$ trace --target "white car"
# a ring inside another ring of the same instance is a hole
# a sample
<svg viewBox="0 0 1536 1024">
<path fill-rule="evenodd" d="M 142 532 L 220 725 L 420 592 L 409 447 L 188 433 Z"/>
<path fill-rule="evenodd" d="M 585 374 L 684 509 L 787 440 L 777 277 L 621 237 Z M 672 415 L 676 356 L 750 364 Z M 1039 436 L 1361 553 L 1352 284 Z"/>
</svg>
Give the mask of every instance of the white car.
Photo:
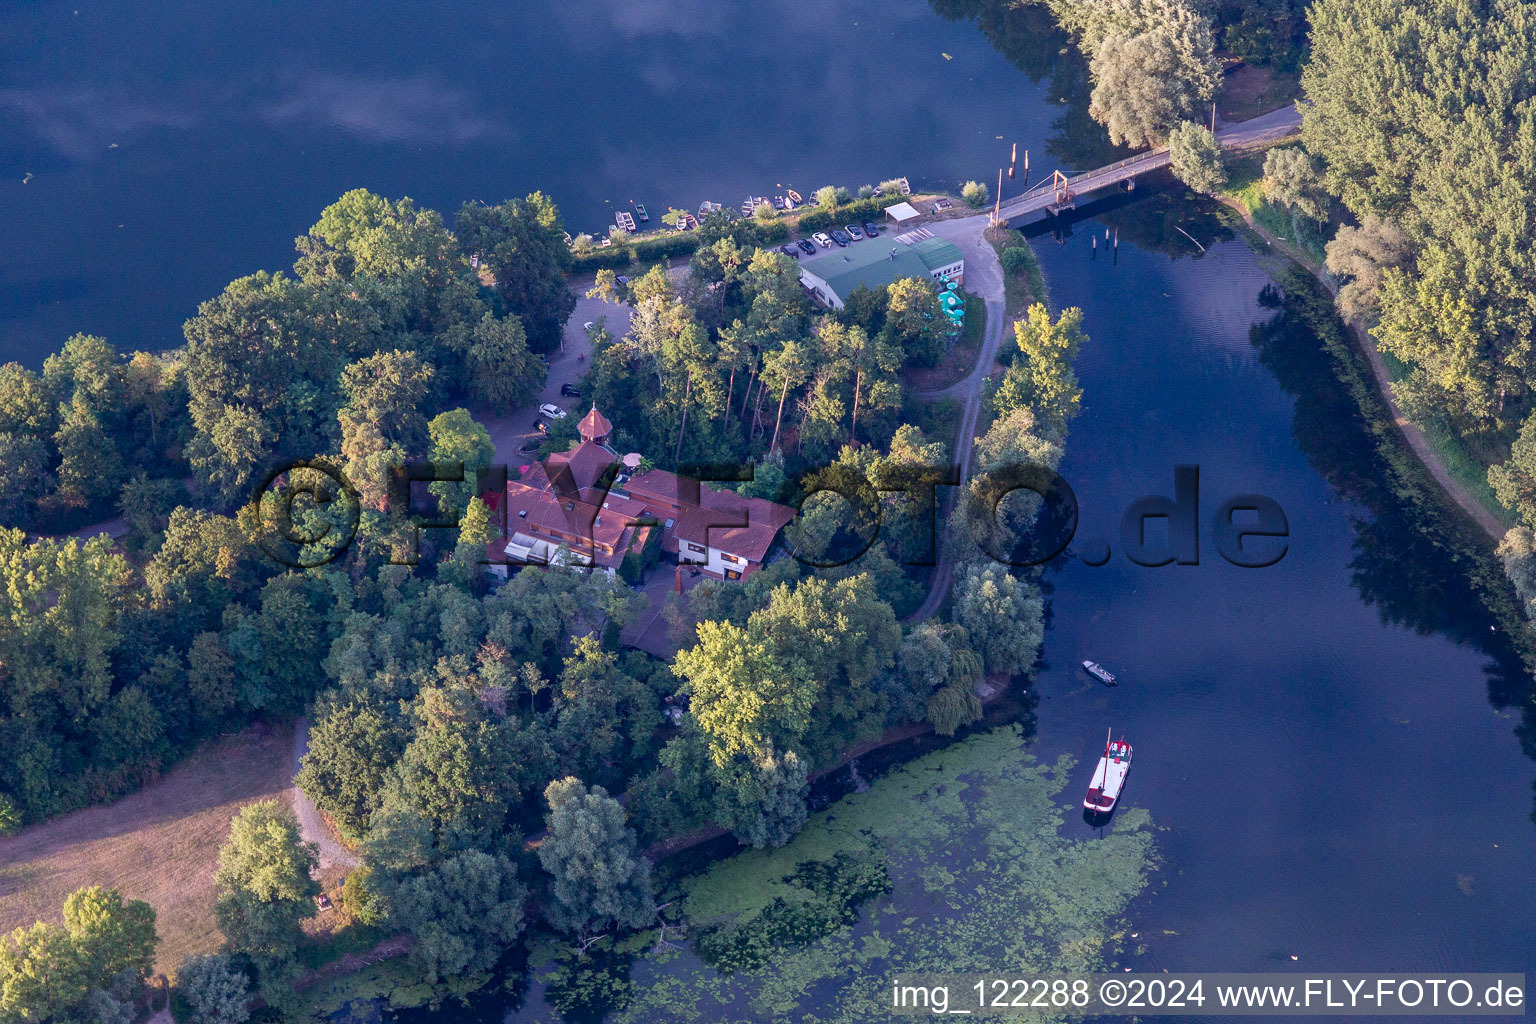
<svg viewBox="0 0 1536 1024">
<path fill-rule="evenodd" d="M 832 244 L 832 239 L 826 232 L 818 232 L 813 235 L 814 240 L 823 248 L 830 248 Z"/>
<path fill-rule="evenodd" d="M 541 404 L 539 408 L 540 414 L 550 419 L 561 419 L 566 416 L 566 412 L 558 406 L 551 403 Z"/>
<path fill-rule="evenodd" d="M 583 329 L 590 333 L 595 326 L 595 322 L 591 321 L 583 323 Z"/>
</svg>

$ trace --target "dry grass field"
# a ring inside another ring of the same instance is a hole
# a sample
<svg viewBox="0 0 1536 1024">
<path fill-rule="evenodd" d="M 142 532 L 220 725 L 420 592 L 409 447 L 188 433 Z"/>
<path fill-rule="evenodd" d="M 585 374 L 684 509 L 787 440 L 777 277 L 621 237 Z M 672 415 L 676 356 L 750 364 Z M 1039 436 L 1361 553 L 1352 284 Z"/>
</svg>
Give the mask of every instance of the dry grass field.
<svg viewBox="0 0 1536 1024">
<path fill-rule="evenodd" d="M 40 919 L 62 924 L 62 902 L 75 889 L 94 884 L 119 888 L 125 898 L 146 899 L 156 910 L 159 937 L 158 970 L 169 973 L 186 954 L 214 949 L 223 940 L 213 917 L 213 876 L 230 821 L 243 804 L 281 795 L 290 787 L 292 771 L 291 728 L 267 729 L 257 726 L 204 748 L 153 784 L 110 805 L 90 808 L 26 829 L 16 837 L 0 838 L 0 934 Z"/>
</svg>

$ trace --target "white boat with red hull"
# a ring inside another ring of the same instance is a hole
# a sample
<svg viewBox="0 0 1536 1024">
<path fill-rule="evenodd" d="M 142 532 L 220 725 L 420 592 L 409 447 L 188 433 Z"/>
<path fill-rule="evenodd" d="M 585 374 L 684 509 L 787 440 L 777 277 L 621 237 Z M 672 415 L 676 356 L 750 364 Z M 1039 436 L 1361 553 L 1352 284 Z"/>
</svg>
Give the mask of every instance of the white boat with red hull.
<svg viewBox="0 0 1536 1024">
<path fill-rule="evenodd" d="M 1097 814 L 1109 814 L 1116 806 L 1129 771 L 1132 754 L 1131 745 L 1123 739 L 1116 741 L 1110 740 L 1110 733 L 1106 738 L 1106 745 L 1092 779 L 1084 801 L 1084 808 Z"/>
</svg>

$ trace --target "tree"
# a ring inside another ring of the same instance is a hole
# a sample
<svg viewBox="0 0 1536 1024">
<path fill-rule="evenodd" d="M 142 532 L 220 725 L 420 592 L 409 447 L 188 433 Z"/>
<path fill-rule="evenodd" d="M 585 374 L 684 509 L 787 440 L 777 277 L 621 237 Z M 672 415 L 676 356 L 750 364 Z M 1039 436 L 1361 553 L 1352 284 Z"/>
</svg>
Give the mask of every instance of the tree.
<svg viewBox="0 0 1536 1024">
<path fill-rule="evenodd" d="M 52 440 L 61 457 L 57 473 L 58 495 L 63 504 L 70 507 L 87 507 L 116 494 L 125 474 L 124 463 L 99 414 L 77 394 L 75 401 L 60 406 L 60 425 Z"/>
<path fill-rule="evenodd" d="M 466 250 L 479 252 L 496 276 L 496 288 L 509 310 L 522 322 L 531 351 L 544 354 L 559 347 L 564 323 L 575 308 L 576 298 L 565 279 L 573 258 L 564 240 L 564 230 L 557 207 L 545 193 L 533 192 L 524 199 L 508 200 L 496 206 L 467 203 L 457 217 L 455 228 Z"/>
<path fill-rule="evenodd" d="M 1118 28 L 1106 35 L 1092 52 L 1090 70 L 1094 84 L 1088 113 L 1107 128 L 1112 143 L 1137 147 L 1152 146 L 1176 124 L 1195 113 L 1199 105 L 1213 96 L 1218 79 L 1209 27 L 1203 18 L 1182 4 L 1173 3 L 1166 6 L 1179 17 L 1137 33 Z"/>
<path fill-rule="evenodd" d="M 1263 167 L 1263 186 L 1265 193 L 1271 200 L 1282 204 L 1315 221 L 1322 222 L 1327 218 L 1328 209 L 1323 186 L 1323 179 L 1312 158 L 1300 147 L 1289 146 L 1271 149 L 1266 156 Z"/>
<path fill-rule="evenodd" d="M 517 881 L 515 864 L 505 856 L 470 850 L 448 859 L 429 870 L 403 881 L 392 899 L 395 921 L 413 934 L 412 960 L 431 982 L 465 977 L 489 970 L 523 929 L 526 891 Z"/>
<path fill-rule="evenodd" d="M 119 497 L 119 512 L 131 530 L 130 542 L 138 549 L 154 550 L 169 523 L 169 516 L 185 496 L 185 490 L 179 481 L 165 478 L 151 478 L 141 471 L 123 485 Z"/>
<path fill-rule="evenodd" d="M 731 829 L 740 840 L 755 848 L 779 847 L 788 843 L 802 828 L 808 815 L 806 802 L 809 789 L 807 765 L 793 750 L 776 753 L 771 748 L 752 760 L 751 770 L 736 777 L 737 785 L 726 788 L 732 802 L 739 811 L 732 815 Z"/>
<path fill-rule="evenodd" d="M 1221 148 L 1211 131 L 1206 127 L 1191 121 L 1184 121 L 1168 133 L 1171 167 L 1175 175 L 1193 190 L 1207 194 L 1215 194 L 1226 184 L 1227 174 L 1222 161 Z"/>
<path fill-rule="evenodd" d="M 314 900 L 321 888 L 311 875 L 317 866 L 317 847 L 303 840 L 294 813 L 274 799 L 247 805 L 232 821 L 229 839 L 220 852 L 216 881 L 215 915 L 233 950 L 250 955 L 261 973 L 261 992 L 270 1002 L 283 995 L 286 972 L 303 936 L 301 922 L 316 915 Z"/>
<path fill-rule="evenodd" d="M 427 424 L 430 441 L 430 458 L 435 463 L 462 463 L 464 478 L 462 482 L 437 481 L 430 484 L 428 489 L 438 500 L 443 511 L 462 512 L 470 499 L 478 496 L 477 482 L 479 474 L 490 466 L 495 457 L 495 446 L 484 426 L 474 420 L 468 410 L 460 408 L 440 413 Z"/>
<path fill-rule="evenodd" d="M 17 834 L 22 828 L 23 821 L 20 809 L 10 797 L 0 792 L 0 836 L 8 836 Z"/>
<path fill-rule="evenodd" d="M 124 903 L 116 890 L 91 887 L 72 894 L 64 904 L 65 928 L 41 922 L 0 936 L 0 1022 L 75 1022 L 95 1024 L 125 1024 L 133 1018 L 122 1005 L 130 1000 L 154 962 L 154 911 L 140 901 Z"/>
<path fill-rule="evenodd" d="M 1024 406 L 1031 409 L 1044 430 L 1059 436 L 1064 434 L 1067 422 L 1077 413 L 1081 394 L 1072 364 L 1086 336 L 1082 330 L 1083 312 L 1075 307 L 1064 310 L 1054 324 L 1045 305 L 1036 302 L 1030 306 L 1024 317 L 1014 324 L 1015 339 L 1024 358 L 1012 362 L 994 397 L 995 408 L 1002 415 Z"/>
<path fill-rule="evenodd" d="M 973 687 L 952 683 L 941 687 L 931 694 L 926 704 L 926 716 L 933 724 L 937 733 L 943 736 L 952 736 L 959 728 L 979 720 L 983 713 L 982 704 Z"/>
<path fill-rule="evenodd" d="M 418 723 L 415 734 L 399 760 L 396 783 L 402 802 L 424 818 L 442 849 L 451 851 L 486 845 L 505 830 L 508 813 L 522 798 L 523 786 L 538 763 L 530 765 L 514 722 L 496 720 L 474 694 L 462 686 L 427 687 L 418 696 L 414 710 Z"/>
<path fill-rule="evenodd" d="M 270 425 L 260 414 L 243 405 L 231 405 L 222 408 L 200 433 L 193 438 L 188 447 L 189 462 L 203 483 L 213 489 L 225 506 L 250 496 L 251 488 L 266 467 L 269 443 L 277 436 Z"/>
<path fill-rule="evenodd" d="M 405 748 L 407 737 L 404 730 L 388 713 L 387 709 L 361 699 L 332 703 L 311 729 L 308 748 L 295 780 L 300 789 L 330 815 L 344 832 L 354 836 L 362 834 L 372 813 L 378 808 L 387 776 Z"/>
<path fill-rule="evenodd" d="M 1536 614 L 1536 534 L 1530 527 L 1522 525 L 1510 529 L 1499 544 L 1497 552 L 1503 562 L 1506 574 L 1513 584 L 1524 606 L 1528 620 Z"/>
<path fill-rule="evenodd" d="M 706 621 L 697 626 L 698 642 L 693 648 L 677 652 L 673 670 L 686 681 L 684 688 L 690 699 L 690 713 L 708 737 L 711 754 L 717 765 L 724 765 L 736 754 L 754 755 L 763 753 L 776 740 L 782 748 L 802 736 L 822 687 L 803 670 L 779 664 L 765 639 L 731 623 Z"/>
<path fill-rule="evenodd" d="M 1411 264 L 1383 273 L 1376 338 L 1381 347 L 1414 368 L 1396 387 L 1410 416 L 1439 415 L 1465 430 L 1497 426 L 1509 401 L 1529 396 L 1536 373 L 1536 258 L 1529 246 L 1528 210 L 1536 206 L 1536 153 L 1527 142 L 1536 128 L 1530 84 L 1536 60 L 1536 28 L 1525 5 L 1502 0 L 1476 10 L 1444 0 L 1397 10 L 1351 0 L 1326 0 L 1311 7 L 1312 57 L 1304 72 L 1303 140 L 1308 152 L 1324 163 L 1326 185 L 1363 224 L 1370 215 L 1400 224 L 1414 252 Z"/>
<path fill-rule="evenodd" d="M 948 321 L 939 302 L 937 291 L 932 281 L 909 277 L 897 279 L 889 285 L 884 331 L 911 364 L 935 366 L 946 350 Z"/>
<path fill-rule="evenodd" d="M 222 294 L 199 305 L 198 315 L 185 323 L 188 401 L 194 432 L 187 454 L 201 482 L 215 486 L 227 501 L 240 494 L 265 457 L 267 443 L 279 457 L 305 458 L 330 448 L 335 438 L 336 376 L 360 339 L 334 337 L 313 287 L 282 275 L 262 273 L 233 281 Z"/>
<path fill-rule="evenodd" d="M 965 202 L 976 208 L 984 207 L 990 199 L 989 189 L 985 184 L 972 180 L 967 182 L 962 186 L 961 195 Z"/>
<path fill-rule="evenodd" d="M 45 443 L 37 437 L 22 433 L 0 432 L 0 524 L 21 527 L 30 525 L 35 504 L 47 488 L 47 473 L 49 466 L 49 454 Z"/>
<path fill-rule="evenodd" d="M 790 389 L 804 382 L 810 373 L 810 353 L 805 346 L 793 341 L 787 341 L 779 351 L 769 358 L 764 368 L 764 378 L 775 379 L 781 383 L 781 394 L 773 436 L 769 446 L 770 452 L 776 449 L 782 423 L 783 409 Z"/>
<path fill-rule="evenodd" d="M 474 327 L 465 356 L 464 387 L 472 400 L 486 404 L 494 413 L 503 414 L 533 401 L 547 374 L 546 359 L 531 350 L 521 321 L 514 314 L 498 319 L 488 312 Z"/>
<path fill-rule="evenodd" d="M 1402 229 L 1392 222 L 1373 215 L 1367 215 L 1359 226 L 1341 225 L 1324 250 L 1328 272 L 1347 279 L 1338 291 L 1337 302 L 1340 313 L 1347 318 L 1355 318 L 1374 311 L 1378 303 L 1385 272 L 1406 266 L 1411 256 L 1409 241 Z"/>
<path fill-rule="evenodd" d="M 225 953 L 189 957 L 179 968 L 175 986 L 187 1002 L 192 1014 L 192 1024 L 243 1024 L 249 1017 L 249 978 Z"/>
<path fill-rule="evenodd" d="M 158 940 L 155 928 L 156 914 L 148 903 L 138 900 L 124 902 L 118 890 L 95 886 L 77 890 L 64 903 L 65 926 L 74 943 L 84 969 L 99 986 L 121 971 L 130 971 L 141 981 L 152 972 Z"/>
<path fill-rule="evenodd" d="M 552 877 L 555 902 L 549 909 L 553 924 L 568 932 L 585 936 L 612 927 L 639 928 L 655 919 L 655 905 L 649 879 L 649 862 L 636 852 L 634 832 L 625 826 L 625 809 L 599 785 L 588 790 L 579 780 L 569 777 L 551 782 L 544 792 L 551 811 L 547 819 L 549 834 L 537 850 L 541 864 Z"/>
<path fill-rule="evenodd" d="M 1508 461 L 1488 468 L 1488 481 L 1501 503 L 1519 514 L 1523 523 L 1529 526 L 1536 525 L 1536 413 L 1526 418 L 1512 447 Z"/>
<path fill-rule="evenodd" d="M 814 199 L 817 205 L 823 209 L 830 209 L 839 204 L 842 191 L 838 186 L 826 185 L 817 189 L 814 194 Z"/>
<path fill-rule="evenodd" d="M 91 990 L 92 980 L 69 934 L 63 928 L 37 921 L 31 928 L 17 928 L 8 935 L 0 935 L 0 1020 L 11 1022 L 49 1021 L 66 1019 Z"/>
<path fill-rule="evenodd" d="M 57 404 L 48 386 L 39 375 L 15 362 L 0 364 L 0 432 L 39 438 L 51 436 L 56 428 Z"/>
<path fill-rule="evenodd" d="M 988 673 L 1021 674 L 1034 663 L 1044 633 L 1043 602 L 1036 589 L 1010 573 L 1004 566 L 993 563 L 973 564 L 961 568 L 957 581 L 955 601 L 955 619 L 973 640 Z"/>
<path fill-rule="evenodd" d="M 358 487 L 364 505 L 375 510 L 385 510 L 391 475 L 401 467 L 410 454 L 420 452 L 426 440 L 426 419 L 417 408 L 428 391 L 434 371 L 413 352 L 396 351 L 371 355 L 346 366 L 341 375 L 341 387 L 348 400 L 338 413 L 347 477 Z"/>
</svg>

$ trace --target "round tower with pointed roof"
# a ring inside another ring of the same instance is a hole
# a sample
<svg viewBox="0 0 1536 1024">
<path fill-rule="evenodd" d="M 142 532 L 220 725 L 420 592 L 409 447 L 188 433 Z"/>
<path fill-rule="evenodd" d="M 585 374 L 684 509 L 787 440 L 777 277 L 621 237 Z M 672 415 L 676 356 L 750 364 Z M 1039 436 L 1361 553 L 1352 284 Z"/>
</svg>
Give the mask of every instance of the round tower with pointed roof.
<svg viewBox="0 0 1536 1024">
<path fill-rule="evenodd" d="M 590 441 L 600 445 L 606 445 L 613 426 L 608 419 L 596 409 L 594 403 L 589 411 L 578 424 L 578 433 L 584 441 Z"/>
</svg>

